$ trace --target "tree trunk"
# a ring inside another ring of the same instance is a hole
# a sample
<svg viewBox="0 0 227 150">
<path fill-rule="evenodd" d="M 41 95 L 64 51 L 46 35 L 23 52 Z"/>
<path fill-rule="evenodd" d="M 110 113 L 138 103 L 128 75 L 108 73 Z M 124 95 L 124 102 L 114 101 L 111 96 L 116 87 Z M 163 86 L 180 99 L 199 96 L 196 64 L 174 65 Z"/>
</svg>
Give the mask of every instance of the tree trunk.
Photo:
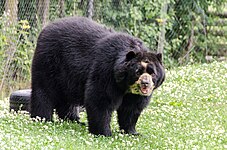
<svg viewBox="0 0 227 150">
<path fill-rule="evenodd" d="M 9 24 L 13 24 L 17 22 L 17 15 L 18 7 L 17 9 L 18 1 L 19 0 L 6 0 L 5 7 L 5 11 L 7 12 L 9 19 Z"/>
<path fill-rule="evenodd" d="M 92 19 L 93 15 L 93 0 L 88 0 L 87 11 L 87 17 L 90 19 Z"/>
<path fill-rule="evenodd" d="M 6 25 L 7 26 L 12 26 L 11 32 L 12 34 L 12 36 L 7 38 L 7 42 L 9 45 L 5 53 L 7 56 L 6 63 L 5 61 L 5 66 L 3 70 L 3 78 L 1 79 L 0 90 L 0 91 L 2 90 L 8 75 L 10 70 L 11 69 L 12 69 L 10 65 L 14 56 L 15 52 L 16 52 L 16 48 L 17 40 L 18 37 L 14 36 L 14 34 L 16 31 L 17 16 L 18 8 L 18 1 L 16 0 L 7 0 L 5 4 L 5 11 L 6 11 L 8 15 L 8 21 Z M 6 82 L 6 83 L 10 83 L 8 82 Z"/>
<path fill-rule="evenodd" d="M 49 16 L 49 8 L 50 0 L 38 0 L 37 6 L 37 10 L 38 18 L 41 23 L 42 27 L 43 27 L 47 24 Z"/>
<path fill-rule="evenodd" d="M 193 50 L 194 44 L 194 20 L 192 20 L 191 27 L 191 33 L 189 38 L 187 44 L 183 53 L 183 57 L 179 59 L 179 63 L 182 64 L 185 62 L 188 62 L 190 58 L 189 56 L 191 55 L 189 55 L 192 50 Z"/>
<path fill-rule="evenodd" d="M 159 37 L 158 46 L 157 52 L 163 54 L 165 41 L 165 35 L 166 31 L 165 28 L 166 24 L 166 20 L 167 10 L 168 4 L 166 3 L 167 4 L 163 4 L 161 11 L 161 17 L 160 17 L 162 21 L 161 25 L 161 29 Z"/>
<path fill-rule="evenodd" d="M 64 4 L 65 1 L 63 0 L 59 0 L 60 10 L 59 18 L 60 17 L 61 18 L 65 17 Z"/>
</svg>

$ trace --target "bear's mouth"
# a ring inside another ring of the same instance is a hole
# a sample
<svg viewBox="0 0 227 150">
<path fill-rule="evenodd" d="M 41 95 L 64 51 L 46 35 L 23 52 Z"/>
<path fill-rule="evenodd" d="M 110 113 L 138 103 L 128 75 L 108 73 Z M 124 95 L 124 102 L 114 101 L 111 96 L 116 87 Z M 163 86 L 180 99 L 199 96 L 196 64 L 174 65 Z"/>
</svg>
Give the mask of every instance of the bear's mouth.
<svg viewBox="0 0 227 150">
<path fill-rule="evenodd" d="M 146 73 L 142 74 L 138 80 L 132 85 L 130 87 L 128 92 L 134 94 L 145 96 L 150 96 L 152 94 L 154 87 L 154 83 L 153 83 L 151 75 L 147 74 L 149 73 Z"/>
<path fill-rule="evenodd" d="M 149 88 L 149 87 L 145 85 L 141 85 L 140 87 L 140 91 L 143 92 L 141 93 L 145 95 L 149 93 L 150 90 L 151 92 L 151 88 Z"/>
</svg>

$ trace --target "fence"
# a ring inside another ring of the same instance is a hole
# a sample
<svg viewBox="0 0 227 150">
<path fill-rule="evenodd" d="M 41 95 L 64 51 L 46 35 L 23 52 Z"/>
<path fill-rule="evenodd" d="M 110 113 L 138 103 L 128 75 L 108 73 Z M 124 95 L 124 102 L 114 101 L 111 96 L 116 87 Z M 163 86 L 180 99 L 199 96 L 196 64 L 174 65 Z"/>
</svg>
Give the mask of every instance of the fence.
<svg viewBox="0 0 227 150">
<path fill-rule="evenodd" d="M 221 59 L 226 59 L 227 41 L 227 0 L 211 2 L 207 2 L 207 0 L 157 0 L 159 1 L 151 0 L 99 0 L 95 1 L 91 0 L 1 0 L 0 3 L 0 80 L 0 91 L 11 91 L 15 89 L 26 88 L 30 88 L 30 66 L 38 35 L 42 28 L 49 22 L 58 18 L 69 16 L 86 16 L 92 19 L 121 31 L 129 33 L 142 39 L 150 49 L 164 53 L 164 61 L 167 67 L 179 64 L 183 64 L 197 62 L 205 62 L 214 58 Z"/>
</svg>

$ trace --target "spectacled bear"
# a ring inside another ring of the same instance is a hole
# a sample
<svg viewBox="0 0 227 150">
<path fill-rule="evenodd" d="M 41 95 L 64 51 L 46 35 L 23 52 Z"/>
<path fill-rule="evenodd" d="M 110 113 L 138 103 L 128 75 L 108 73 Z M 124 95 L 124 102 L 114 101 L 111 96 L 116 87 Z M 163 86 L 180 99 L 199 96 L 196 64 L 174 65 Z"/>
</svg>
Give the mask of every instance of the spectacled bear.
<svg viewBox="0 0 227 150">
<path fill-rule="evenodd" d="M 125 33 L 117 32 L 84 17 L 70 17 L 57 20 L 44 28 L 41 32 L 38 38 L 37 44 L 32 63 L 32 79 L 31 112 L 31 117 L 38 116 L 47 120 L 52 120 L 53 111 L 55 108 L 59 118 L 71 120 L 79 122 L 78 106 L 84 106 L 86 110 L 88 122 L 88 128 L 90 133 L 97 135 L 111 136 L 111 131 L 110 124 L 112 112 L 116 110 L 117 112 L 120 129 L 129 134 L 138 134 L 135 128 L 138 118 L 142 111 L 148 104 L 154 89 L 160 86 L 164 80 L 165 74 L 162 62 L 162 55 L 150 52 L 148 48 L 146 48 L 141 40 Z"/>
</svg>

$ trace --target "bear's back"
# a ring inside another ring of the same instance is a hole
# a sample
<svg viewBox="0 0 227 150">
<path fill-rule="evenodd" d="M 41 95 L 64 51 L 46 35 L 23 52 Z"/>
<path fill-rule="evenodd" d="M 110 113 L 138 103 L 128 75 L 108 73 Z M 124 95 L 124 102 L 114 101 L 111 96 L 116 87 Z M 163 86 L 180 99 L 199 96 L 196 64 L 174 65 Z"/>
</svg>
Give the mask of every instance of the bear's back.
<svg viewBox="0 0 227 150">
<path fill-rule="evenodd" d="M 87 73 L 89 67 L 94 57 L 94 50 L 93 48 L 98 41 L 103 38 L 115 32 L 110 30 L 103 26 L 93 21 L 83 17 L 68 17 L 66 18 L 60 19 L 53 22 L 48 25 L 43 29 L 38 38 L 37 45 L 35 52 L 34 58 L 33 65 L 40 66 L 47 66 L 44 68 L 47 73 L 47 70 L 55 70 L 55 73 L 59 71 L 59 67 L 63 65 L 68 68 L 65 70 L 82 70 Z M 83 69 L 81 63 L 85 63 L 84 64 L 88 69 Z M 52 69 L 57 67 L 58 69 Z"/>
<path fill-rule="evenodd" d="M 93 21 L 83 17 L 69 17 L 67 18 L 59 19 L 45 27 L 39 36 L 38 43 L 46 43 L 49 45 L 54 45 L 56 47 L 62 47 L 63 49 L 67 49 L 68 52 L 71 48 L 71 50 L 75 50 L 75 48 L 79 48 L 81 52 L 81 50 L 85 49 L 87 50 L 94 46 L 95 43 L 100 39 L 112 33 L 114 33 L 115 32 Z"/>
</svg>

